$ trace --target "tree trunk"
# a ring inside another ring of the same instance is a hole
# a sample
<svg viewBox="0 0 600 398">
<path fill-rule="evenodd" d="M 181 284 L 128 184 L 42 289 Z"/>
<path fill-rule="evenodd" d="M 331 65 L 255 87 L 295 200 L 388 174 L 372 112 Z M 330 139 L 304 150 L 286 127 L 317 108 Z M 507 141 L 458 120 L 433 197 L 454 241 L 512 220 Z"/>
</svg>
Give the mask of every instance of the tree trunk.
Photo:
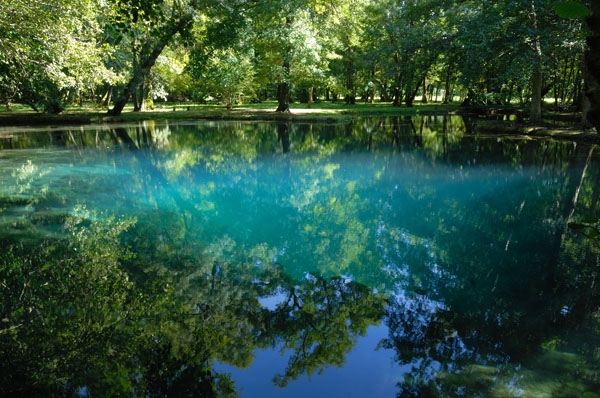
<svg viewBox="0 0 600 398">
<path fill-rule="evenodd" d="M 146 99 L 147 95 L 145 81 L 145 77 L 142 83 L 139 88 L 139 111 L 143 112 L 144 111 L 146 110 Z"/>
<path fill-rule="evenodd" d="M 561 237 L 561 247 L 564 242 L 568 229 L 568 222 L 572 221 L 577 207 L 579 197 L 586 175 L 588 167 L 591 162 L 594 150 L 596 146 L 592 144 L 587 152 L 587 156 L 583 149 L 588 146 L 585 144 L 578 147 L 575 151 L 572 162 L 569 163 L 570 168 L 577 170 L 581 170 L 581 174 L 578 185 L 573 187 L 573 193 L 567 197 L 572 197 L 570 209 L 567 205 L 564 210 L 568 210 L 568 215 L 565 217 L 567 221 L 565 228 Z M 577 151 L 580 147 L 582 151 Z M 572 180 L 575 182 L 578 180 L 574 179 Z M 572 184 L 566 184 L 570 186 Z"/>
<path fill-rule="evenodd" d="M 534 58 L 532 76 L 532 91 L 530 115 L 530 123 L 538 123 L 542 121 L 542 113 L 541 109 L 542 97 L 542 87 L 543 83 L 542 76 L 542 53 L 540 40 L 537 36 L 537 15 L 535 7 L 532 1 L 532 7 L 533 29 L 536 36 L 534 39 Z"/>
<path fill-rule="evenodd" d="M 346 87 L 345 103 L 349 105 L 355 105 L 356 99 L 354 92 L 354 86 L 353 82 L 354 72 L 354 61 L 351 55 L 347 60 L 346 67 L 346 74 L 345 89 Z"/>
<path fill-rule="evenodd" d="M 414 100 L 420 87 L 423 85 L 424 88 L 424 83 L 426 76 L 426 72 L 425 74 L 420 81 L 419 80 L 413 90 L 412 85 L 409 85 L 406 90 L 406 97 L 405 101 L 407 107 L 413 107 Z M 410 83 L 413 80 L 409 80 Z"/>
<path fill-rule="evenodd" d="M 388 102 L 392 101 L 392 99 L 389 95 L 387 91 L 387 87 L 385 83 L 379 80 L 375 80 L 375 81 L 378 85 L 380 89 L 380 98 L 382 102 Z"/>
<path fill-rule="evenodd" d="M 600 135 L 600 2 L 596 1 L 590 1 L 590 7 L 592 11 L 592 15 L 586 19 L 589 29 L 587 41 L 588 48 L 585 55 L 585 96 L 589 105 L 588 109 L 584 109 L 584 116 L 586 121 L 596 128 L 596 132 Z"/>
<path fill-rule="evenodd" d="M 401 106 L 402 100 L 402 75 L 398 74 L 397 76 L 396 74 L 395 80 L 394 95 L 392 105 L 397 107 Z"/>
<path fill-rule="evenodd" d="M 313 95 L 314 87 L 310 86 L 308 90 L 308 102 L 307 106 L 309 110 L 310 109 L 312 108 L 313 100 Z"/>
<path fill-rule="evenodd" d="M 574 80 L 574 88 L 572 93 L 572 97 L 570 99 L 572 107 L 581 112 L 581 104 L 583 97 L 583 90 L 585 84 L 580 84 L 583 80 L 583 70 L 585 62 L 582 56 L 577 62 L 577 69 L 576 74 Z"/>
<path fill-rule="evenodd" d="M 446 72 L 446 77 L 445 82 L 443 102 L 445 104 L 449 104 L 453 99 L 451 84 L 452 70 L 449 66 Z"/>
<path fill-rule="evenodd" d="M 112 95 L 113 87 L 111 86 L 109 86 L 105 94 L 101 99 L 100 101 L 100 105 L 106 106 L 108 109 L 110 106 L 110 104 L 112 99 Z"/>
<path fill-rule="evenodd" d="M 413 107 L 413 98 L 414 100 L 412 85 L 412 79 L 408 79 L 408 83 L 406 88 L 405 91 L 405 101 L 406 107 L 410 107 L 409 108 Z"/>
<path fill-rule="evenodd" d="M 108 112 L 109 115 L 116 116 L 121 114 L 125 106 L 133 94 L 137 92 L 138 88 L 144 84 L 145 77 L 150 71 L 156 60 L 169 41 L 170 37 L 166 38 L 163 38 L 158 42 L 154 44 L 153 49 L 145 58 L 141 64 L 136 68 L 134 70 L 131 78 L 123 90 L 123 92 L 115 100 L 113 109 Z"/>
<path fill-rule="evenodd" d="M 284 75 L 284 81 L 280 82 L 278 85 L 277 93 L 278 105 L 276 112 L 290 112 L 290 85 L 288 81 L 289 77 L 290 62 L 286 58 L 283 65 Z"/>
<path fill-rule="evenodd" d="M 288 82 L 282 82 L 278 84 L 278 94 L 277 92 L 278 99 L 278 106 L 275 112 L 290 112 L 290 99 L 289 101 L 290 95 L 290 87 Z"/>
<path fill-rule="evenodd" d="M 138 88 L 134 90 L 132 94 L 132 98 L 134 105 L 134 107 L 133 111 L 136 112 L 142 112 L 146 110 L 145 103 L 146 94 L 145 90 L 145 86 L 144 82 L 142 82 Z M 145 81 L 145 77 L 144 79 L 143 81 Z"/>
<path fill-rule="evenodd" d="M 112 116 L 117 116 L 121 114 L 125 106 L 134 92 L 144 84 L 145 77 L 148 76 L 151 69 L 163 50 L 176 34 L 184 31 L 193 20 L 195 14 L 189 10 L 177 15 L 173 16 L 174 20 L 165 28 L 150 33 L 145 39 L 139 54 L 137 54 L 137 60 L 134 64 L 132 76 L 120 94 L 116 96 L 113 109 L 107 113 Z M 188 7 L 192 10 L 196 8 L 199 2 L 195 1 L 191 1 Z"/>
<path fill-rule="evenodd" d="M 281 80 L 278 84 L 277 92 L 278 106 L 275 112 L 290 112 L 290 92 L 291 92 L 289 80 L 290 78 L 290 62 L 291 48 L 284 49 L 283 72 L 283 76 Z M 291 27 L 292 22 L 292 18 L 286 15 L 285 24 L 287 28 Z"/>
</svg>

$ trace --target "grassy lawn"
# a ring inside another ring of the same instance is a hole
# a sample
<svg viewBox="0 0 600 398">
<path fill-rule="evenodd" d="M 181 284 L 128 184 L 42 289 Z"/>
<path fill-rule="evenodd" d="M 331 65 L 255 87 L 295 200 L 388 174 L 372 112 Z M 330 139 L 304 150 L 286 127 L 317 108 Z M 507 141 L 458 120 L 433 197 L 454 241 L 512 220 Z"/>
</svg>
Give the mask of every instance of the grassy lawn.
<svg viewBox="0 0 600 398">
<path fill-rule="evenodd" d="M 0 108 L 0 124 L 4 125 L 42 122 L 46 120 L 50 122 L 86 120 L 95 121 L 161 119 L 243 119 L 311 119 L 343 119 L 349 116 L 370 115 L 405 115 L 423 112 L 432 113 L 445 113 L 451 110 L 456 109 L 457 105 L 427 104 L 418 104 L 411 108 L 393 106 L 389 103 L 358 103 L 354 105 L 347 105 L 342 101 L 334 103 L 323 101 L 315 102 L 309 110 L 306 103 L 292 103 L 290 107 L 291 113 L 275 113 L 277 104 L 274 100 L 260 103 L 246 104 L 239 105 L 230 110 L 218 104 L 176 103 L 154 103 L 154 109 L 141 112 L 133 112 L 133 105 L 126 106 L 120 117 L 113 118 L 106 116 L 107 109 L 98 107 L 93 104 L 85 104 L 81 106 L 69 106 L 59 115 L 48 115 L 34 111 L 27 106 L 19 104 L 13 104 L 10 111 L 4 107 Z"/>
<path fill-rule="evenodd" d="M 273 101 L 238 105 L 229 111 L 221 104 L 178 103 L 156 102 L 152 110 L 141 112 L 133 112 L 133 105 L 128 105 L 119 117 L 107 116 L 107 108 L 102 108 L 90 102 L 81 106 L 72 105 L 59 115 L 52 115 L 36 112 L 27 106 L 14 103 L 10 111 L 4 107 L 0 107 L 0 126 L 78 124 L 151 120 L 182 120 L 186 119 L 209 120 L 286 120 L 298 122 L 310 122 L 341 123 L 349 121 L 352 117 L 369 116 L 399 116 L 419 114 L 436 115 L 469 111 L 457 103 L 443 104 L 435 102 L 424 104 L 416 102 L 414 107 L 395 107 L 390 103 L 372 103 L 358 102 L 354 105 L 347 105 L 343 102 L 316 101 L 309 110 L 306 103 L 290 103 L 291 113 L 276 113 L 277 102 Z M 512 112 L 518 109 L 514 107 L 507 107 Z"/>
</svg>

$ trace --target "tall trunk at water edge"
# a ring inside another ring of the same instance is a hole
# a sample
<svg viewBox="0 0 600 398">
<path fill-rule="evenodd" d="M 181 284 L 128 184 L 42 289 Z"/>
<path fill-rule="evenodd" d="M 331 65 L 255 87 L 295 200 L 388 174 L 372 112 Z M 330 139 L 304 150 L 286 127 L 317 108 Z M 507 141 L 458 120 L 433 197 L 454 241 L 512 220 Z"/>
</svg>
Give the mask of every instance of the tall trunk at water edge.
<svg viewBox="0 0 600 398">
<path fill-rule="evenodd" d="M 290 112 L 289 102 L 290 104 L 290 85 L 289 81 L 290 77 L 290 64 L 291 48 L 288 47 L 283 50 L 283 54 L 284 58 L 282 68 L 283 75 L 280 82 L 278 83 L 277 92 L 278 106 L 276 112 Z M 288 30 L 291 26 L 292 22 L 292 18 L 290 16 L 286 16 L 285 25 Z"/>
<path fill-rule="evenodd" d="M 148 74 L 163 50 L 176 34 L 183 33 L 192 22 L 194 17 L 194 10 L 198 4 L 198 0 L 191 0 L 188 7 L 183 8 L 180 10 L 173 10 L 173 15 L 168 24 L 154 27 L 153 31 L 143 38 L 143 43 L 140 45 L 137 56 L 137 62 L 134 63 L 131 77 L 121 92 L 116 95 L 113 109 L 109 110 L 108 114 L 114 116 L 120 115 L 133 93 L 138 92 L 143 85 L 145 79 Z"/>
<path fill-rule="evenodd" d="M 290 63 L 289 59 L 285 59 L 283 64 L 284 80 L 278 84 L 277 93 L 278 102 L 278 106 L 276 112 L 290 112 L 290 88 L 289 77 Z"/>
<path fill-rule="evenodd" d="M 585 96 L 589 102 L 589 106 L 585 113 L 585 119 L 596 128 L 596 132 L 600 135 L 600 1 L 591 1 L 590 4 L 592 15 L 587 18 L 587 23 L 589 27 L 589 32 L 587 40 L 588 48 L 585 55 L 586 79 L 586 89 Z"/>
<path fill-rule="evenodd" d="M 542 112 L 541 108 L 542 100 L 542 86 L 543 82 L 542 77 L 542 53 L 540 39 L 538 35 L 537 14 L 534 2 L 532 0 L 531 11 L 531 17 L 533 21 L 533 29 L 535 37 L 533 39 L 533 45 L 534 55 L 532 77 L 532 91 L 530 115 L 530 122 L 534 123 L 538 123 L 542 121 Z"/>
<path fill-rule="evenodd" d="M 155 43 L 151 52 L 143 57 L 140 63 L 135 67 L 131 78 L 123 90 L 116 99 L 113 109 L 109 111 L 109 115 L 116 116 L 120 115 L 132 95 L 140 90 L 138 90 L 144 83 L 145 78 L 149 73 L 156 60 L 163 50 L 170 38 L 161 38 L 160 42 Z"/>
<path fill-rule="evenodd" d="M 352 54 L 347 60 L 346 65 L 346 69 L 345 90 L 346 88 L 345 103 L 348 105 L 355 105 L 356 99 L 354 92 L 354 86 L 353 81 L 355 65 L 354 64 L 354 60 Z"/>
</svg>

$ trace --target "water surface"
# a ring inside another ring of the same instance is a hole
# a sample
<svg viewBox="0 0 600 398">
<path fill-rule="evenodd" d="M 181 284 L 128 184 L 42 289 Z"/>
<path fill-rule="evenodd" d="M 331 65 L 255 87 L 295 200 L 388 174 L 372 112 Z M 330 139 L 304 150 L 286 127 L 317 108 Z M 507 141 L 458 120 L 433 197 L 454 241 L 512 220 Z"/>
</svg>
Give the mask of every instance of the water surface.
<svg viewBox="0 0 600 398">
<path fill-rule="evenodd" d="M 593 221 L 599 195 L 600 157 L 593 144 L 474 134 L 461 117 L 416 117 L 364 118 L 345 124 L 307 124 L 191 121 L 0 131 L 0 237 L 3 248 L 1 261 L 0 390 L 7 392 L 68 395 L 72 394 L 236 396 L 579 396 L 600 391 L 598 247 L 595 241 L 567 227 L 569 222 Z"/>
</svg>

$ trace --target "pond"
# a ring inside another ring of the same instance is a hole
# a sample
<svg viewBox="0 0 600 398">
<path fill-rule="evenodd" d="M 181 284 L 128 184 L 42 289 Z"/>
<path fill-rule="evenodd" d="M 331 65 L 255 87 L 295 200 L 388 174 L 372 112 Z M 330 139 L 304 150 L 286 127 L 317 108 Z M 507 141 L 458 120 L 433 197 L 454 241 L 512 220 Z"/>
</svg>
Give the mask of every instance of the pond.
<svg viewBox="0 0 600 398">
<path fill-rule="evenodd" d="M 0 393 L 25 395 L 314 397 L 380 396 L 600 396 L 600 332 L 599 245 L 592 229 L 577 230 L 568 223 L 594 222 L 600 191 L 600 152 L 591 144 L 524 137 L 476 134 L 460 116 L 365 117 L 342 123 L 171 121 L 89 126 L 18 129 L 0 128 L 0 358 Z"/>
</svg>

